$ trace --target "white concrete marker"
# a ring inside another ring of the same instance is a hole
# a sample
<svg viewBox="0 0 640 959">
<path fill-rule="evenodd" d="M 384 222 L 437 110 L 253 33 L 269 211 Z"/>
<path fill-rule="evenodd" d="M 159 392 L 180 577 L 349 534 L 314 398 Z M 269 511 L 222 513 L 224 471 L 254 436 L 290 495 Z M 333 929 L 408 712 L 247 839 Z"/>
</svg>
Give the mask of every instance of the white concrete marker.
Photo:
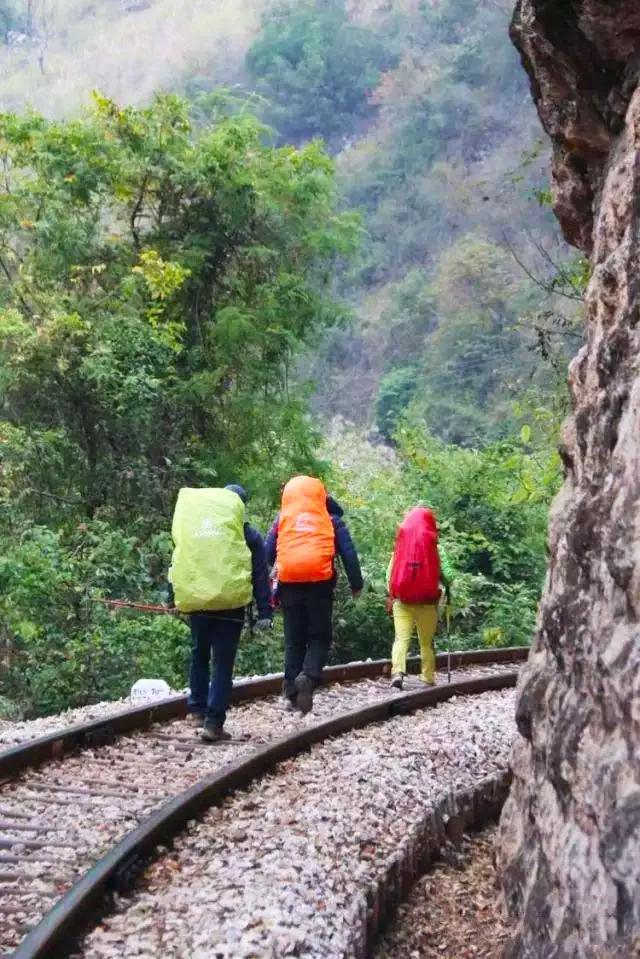
<svg viewBox="0 0 640 959">
<path fill-rule="evenodd" d="M 171 690 L 166 681 L 159 679 L 140 679 L 131 688 L 130 698 L 132 703 L 142 700 L 151 699 L 161 699 L 166 698 L 171 694 Z"/>
</svg>

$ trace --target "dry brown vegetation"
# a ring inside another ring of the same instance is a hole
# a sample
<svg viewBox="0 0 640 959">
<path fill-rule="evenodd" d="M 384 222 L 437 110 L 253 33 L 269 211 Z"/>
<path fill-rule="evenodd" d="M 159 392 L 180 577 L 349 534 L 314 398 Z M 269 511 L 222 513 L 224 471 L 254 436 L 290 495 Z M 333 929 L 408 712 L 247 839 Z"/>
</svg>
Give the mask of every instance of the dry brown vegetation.
<svg viewBox="0 0 640 959">
<path fill-rule="evenodd" d="M 244 55 L 258 28 L 260 16 L 269 0 L 247 0 L 241 4 L 234 0 L 192 0 L 185 15 L 185 4 L 172 0 L 33 0 L 34 21 L 37 25 L 37 37 L 32 41 L 19 39 L 8 47 L 0 47 L 0 108 L 17 111 L 29 105 L 50 116 L 59 116 L 77 112 L 78 106 L 87 101 L 91 90 L 97 89 L 122 103 L 143 103 L 158 89 L 170 90 L 180 86 L 186 77 L 205 69 L 212 82 L 229 83 L 240 70 Z"/>
</svg>

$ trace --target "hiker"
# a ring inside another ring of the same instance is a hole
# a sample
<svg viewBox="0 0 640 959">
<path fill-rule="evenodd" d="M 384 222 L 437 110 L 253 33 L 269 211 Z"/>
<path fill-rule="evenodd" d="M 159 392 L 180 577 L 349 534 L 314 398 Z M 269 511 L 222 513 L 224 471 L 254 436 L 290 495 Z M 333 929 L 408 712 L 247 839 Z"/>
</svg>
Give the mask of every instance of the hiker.
<svg viewBox="0 0 640 959">
<path fill-rule="evenodd" d="M 258 612 L 257 629 L 264 630 L 271 627 L 270 589 L 264 542 L 261 534 L 245 521 L 246 492 L 242 486 L 232 484 L 222 489 L 181 489 L 175 509 L 172 530 L 175 545 L 170 576 L 176 608 L 190 614 L 192 645 L 188 718 L 194 724 L 202 724 L 202 739 L 208 742 L 226 741 L 231 738 L 224 726 L 231 693 L 234 663 L 245 616 L 245 608 L 254 597 Z M 212 659 L 213 675 L 210 681 Z"/>
<path fill-rule="evenodd" d="M 438 537 L 436 521 L 433 512 L 426 507 L 418 506 L 409 511 L 397 531 L 394 551 L 387 573 L 387 611 L 393 615 L 395 635 L 392 651 L 391 686 L 402 690 L 406 667 L 406 662 L 415 625 L 417 629 L 421 656 L 421 679 L 428 685 L 435 685 L 435 657 L 433 641 L 438 621 L 438 606 L 441 594 L 440 583 L 444 584 L 448 605 L 450 601 L 451 569 L 444 551 L 438 548 Z"/>
<path fill-rule="evenodd" d="M 266 538 L 267 558 L 271 566 L 277 566 L 278 580 L 278 596 L 284 617 L 285 651 L 284 695 L 288 710 L 298 709 L 303 715 L 311 710 L 314 690 L 321 682 L 322 672 L 328 658 L 332 637 L 332 615 L 334 591 L 337 578 L 335 559 L 337 554 L 342 561 L 354 599 L 361 593 L 363 582 L 358 556 L 338 503 L 328 495 L 321 480 L 307 476 L 296 476 L 283 487 L 281 510 Z"/>
</svg>

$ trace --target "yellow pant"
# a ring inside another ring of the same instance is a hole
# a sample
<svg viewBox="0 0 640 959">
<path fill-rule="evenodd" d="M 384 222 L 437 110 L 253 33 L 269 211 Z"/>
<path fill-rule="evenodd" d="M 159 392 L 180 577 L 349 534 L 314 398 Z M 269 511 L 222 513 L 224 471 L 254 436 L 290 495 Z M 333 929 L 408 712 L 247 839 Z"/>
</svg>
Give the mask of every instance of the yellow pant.
<svg viewBox="0 0 640 959">
<path fill-rule="evenodd" d="M 392 649 L 392 674 L 406 674 L 406 661 L 412 639 L 414 624 L 417 628 L 421 657 L 421 677 L 426 682 L 433 682 L 435 673 L 435 657 L 433 641 L 438 621 L 438 608 L 436 604 L 405 604 L 395 599 L 393 606 L 393 613 L 395 632 L 395 637 Z"/>
</svg>

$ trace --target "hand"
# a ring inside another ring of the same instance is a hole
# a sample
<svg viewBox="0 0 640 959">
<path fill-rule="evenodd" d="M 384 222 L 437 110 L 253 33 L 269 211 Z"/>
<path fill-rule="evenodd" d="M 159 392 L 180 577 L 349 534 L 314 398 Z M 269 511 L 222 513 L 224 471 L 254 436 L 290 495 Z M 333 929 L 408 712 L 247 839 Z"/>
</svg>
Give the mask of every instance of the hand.
<svg viewBox="0 0 640 959">
<path fill-rule="evenodd" d="M 392 597 L 391 596 L 387 596 L 386 601 L 386 611 L 388 615 L 392 615 L 393 611 L 393 607 L 394 601 Z"/>
<path fill-rule="evenodd" d="M 354 600 L 358 598 L 361 594 L 363 589 L 359 588 L 361 589 L 352 589 L 351 591 L 352 597 Z"/>
<path fill-rule="evenodd" d="M 451 591 L 449 585 L 445 586 L 445 596 L 446 604 L 447 606 L 451 606 Z"/>
<path fill-rule="evenodd" d="M 267 617 L 258 619 L 255 625 L 256 630 L 263 632 L 269 631 L 273 627 L 273 622 L 271 618 Z"/>
</svg>

